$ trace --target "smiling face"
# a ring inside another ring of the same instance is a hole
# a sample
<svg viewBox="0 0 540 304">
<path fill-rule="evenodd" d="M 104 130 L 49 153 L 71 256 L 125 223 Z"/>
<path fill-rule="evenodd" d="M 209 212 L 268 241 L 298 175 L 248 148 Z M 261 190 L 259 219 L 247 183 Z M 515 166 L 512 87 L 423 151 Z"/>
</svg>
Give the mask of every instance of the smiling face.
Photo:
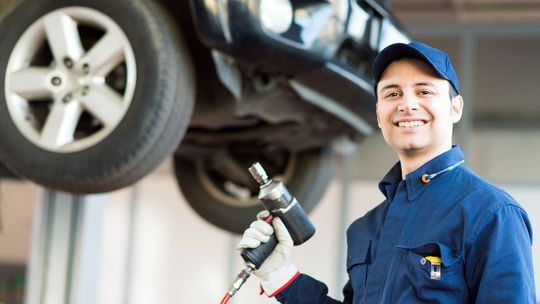
<svg viewBox="0 0 540 304">
<path fill-rule="evenodd" d="M 459 121 L 462 114 L 463 100 L 459 95 L 450 100 L 449 90 L 450 86 L 449 82 L 439 77 L 429 65 L 421 60 L 410 58 L 405 58 L 391 63 L 384 72 L 377 86 L 377 116 L 378 124 L 387 143 L 398 155 L 401 161 L 410 160 L 415 160 L 421 164 L 450 149 L 452 142 L 452 132 L 453 124 Z"/>
</svg>

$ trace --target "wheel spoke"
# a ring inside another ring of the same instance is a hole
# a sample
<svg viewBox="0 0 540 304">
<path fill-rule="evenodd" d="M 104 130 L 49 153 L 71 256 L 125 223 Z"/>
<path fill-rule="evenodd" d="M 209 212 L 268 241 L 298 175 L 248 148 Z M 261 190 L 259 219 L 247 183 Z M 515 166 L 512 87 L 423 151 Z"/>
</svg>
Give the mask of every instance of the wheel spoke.
<svg viewBox="0 0 540 304">
<path fill-rule="evenodd" d="M 91 68 L 91 73 L 96 76 L 105 76 L 120 63 L 123 61 L 124 57 L 123 53 L 127 43 L 121 33 L 116 31 L 110 30 L 96 43 L 81 60 L 83 64 L 87 63 Z"/>
<path fill-rule="evenodd" d="M 52 70 L 47 68 L 28 67 L 15 72 L 10 75 L 10 80 L 9 87 L 12 93 L 14 93 L 27 100 L 52 97 L 52 93 L 47 85 L 48 78 Z"/>
<path fill-rule="evenodd" d="M 121 120 L 124 112 L 122 97 L 116 92 L 106 85 L 104 84 L 99 85 L 95 83 L 89 90 L 88 94 L 87 94 L 80 99 L 85 109 L 86 109 L 98 119 L 106 126 L 112 126 Z"/>
<path fill-rule="evenodd" d="M 54 104 L 48 116 L 41 134 L 41 141 L 43 145 L 52 148 L 56 148 L 71 142 L 74 140 L 74 133 L 82 113 L 82 108 L 79 102 L 74 100 L 66 104 L 59 102 Z"/>
<path fill-rule="evenodd" d="M 45 20 L 45 29 L 48 42 L 54 57 L 57 63 L 63 62 L 64 58 L 68 57 L 74 60 L 80 59 L 84 52 L 78 30 L 76 21 L 67 15 L 59 12 L 50 14 Z"/>
</svg>

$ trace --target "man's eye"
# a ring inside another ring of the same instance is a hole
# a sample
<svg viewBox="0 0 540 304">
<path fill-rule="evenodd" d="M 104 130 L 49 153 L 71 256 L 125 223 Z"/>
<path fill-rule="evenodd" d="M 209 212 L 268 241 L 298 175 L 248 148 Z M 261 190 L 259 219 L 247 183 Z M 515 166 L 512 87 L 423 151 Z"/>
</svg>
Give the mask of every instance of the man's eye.
<svg viewBox="0 0 540 304">
<path fill-rule="evenodd" d="M 419 94 L 422 95 L 429 95 L 433 94 L 431 91 L 427 90 L 423 90 L 419 91 Z"/>
<path fill-rule="evenodd" d="M 394 98 L 399 96 L 400 95 L 396 92 L 388 92 L 390 93 L 385 94 L 385 98 Z"/>
</svg>

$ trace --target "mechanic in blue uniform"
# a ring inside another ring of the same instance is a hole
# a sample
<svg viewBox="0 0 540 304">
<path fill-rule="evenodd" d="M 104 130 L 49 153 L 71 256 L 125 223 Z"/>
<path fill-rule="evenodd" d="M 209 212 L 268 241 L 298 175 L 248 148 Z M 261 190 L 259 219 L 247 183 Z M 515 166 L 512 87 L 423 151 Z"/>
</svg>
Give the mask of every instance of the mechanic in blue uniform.
<svg viewBox="0 0 540 304">
<path fill-rule="evenodd" d="M 386 198 L 381 204 L 351 224 L 347 232 L 347 268 L 349 279 L 343 290 L 345 303 L 536 303 L 532 259 L 532 230 L 527 214 L 510 195 L 478 176 L 464 165 L 464 156 L 460 148 L 451 144 L 453 125 L 461 119 L 463 102 L 457 77 L 450 60 L 445 52 L 418 42 L 406 44 L 393 44 L 384 49 L 375 59 L 373 70 L 377 100 L 377 120 L 386 142 L 398 155 L 399 161 L 379 183 L 379 188 Z M 305 274 L 300 274 L 289 259 L 293 242 L 278 217 L 273 220 L 273 227 L 262 220 L 268 215 L 263 211 L 245 232 L 238 248 L 256 247 L 274 231 L 280 243 L 267 260 L 254 274 L 259 277 L 263 291 L 283 303 L 340 303 L 328 296 L 326 285 Z"/>
</svg>

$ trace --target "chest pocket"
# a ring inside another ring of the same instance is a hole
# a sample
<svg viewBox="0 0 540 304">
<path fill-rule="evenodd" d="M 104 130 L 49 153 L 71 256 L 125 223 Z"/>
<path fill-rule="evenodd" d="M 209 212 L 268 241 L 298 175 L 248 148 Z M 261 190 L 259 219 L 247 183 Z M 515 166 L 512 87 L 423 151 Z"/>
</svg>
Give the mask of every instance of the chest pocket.
<svg viewBox="0 0 540 304">
<path fill-rule="evenodd" d="M 464 274 L 464 270 L 463 255 L 461 251 L 455 251 L 448 247 L 440 243 L 430 243 L 419 246 L 396 246 L 403 250 L 402 257 L 405 262 L 401 275 L 398 276 L 397 288 L 410 291 L 429 303 L 463 303 L 467 302 L 466 285 Z M 431 263 L 433 259 L 428 257 L 440 257 L 440 266 L 437 262 Z M 434 280 L 433 271 L 440 273 L 440 277 Z"/>
<path fill-rule="evenodd" d="M 353 244 L 349 244 L 348 248 L 347 261 L 347 270 L 352 287 L 355 295 L 363 295 L 366 284 L 371 257 L 370 253 L 371 249 L 371 240 L 367 241 L 363 241 L 357 242 Z"/>
</svg>

